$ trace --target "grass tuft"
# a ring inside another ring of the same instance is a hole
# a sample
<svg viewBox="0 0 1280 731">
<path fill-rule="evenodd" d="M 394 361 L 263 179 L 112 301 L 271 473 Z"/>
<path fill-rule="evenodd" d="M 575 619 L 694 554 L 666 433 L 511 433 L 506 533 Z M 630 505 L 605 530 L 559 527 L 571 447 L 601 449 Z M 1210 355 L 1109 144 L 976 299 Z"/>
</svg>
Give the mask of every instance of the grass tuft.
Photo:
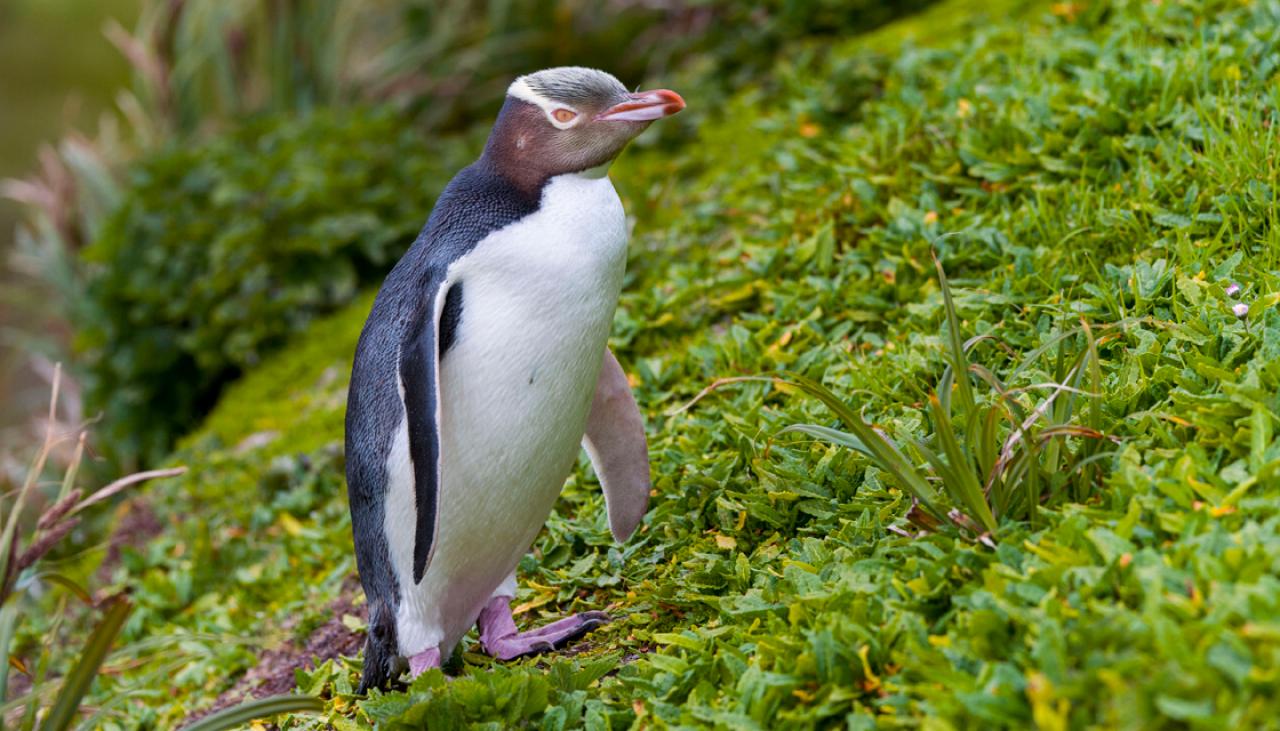
<svg viewBox="0 0 1280 731">
<path fill-rule="evenodd" d="M 1085 392 L 1076 387 L 1084 373 L 1090 373 L 1095 388 L 1101 385 L 1092 330 L 1085 323 L 1067 339 L 1083 340 L 1084 348 L 1074 357 L 1061 347 L 1057 355 L 1071 359 L 1063 381 L 1011 389 L 991 370 L 969 360 L 968 349 L 984 339 L 963 340 L 956 308 L 942 265 L 934 259 L 944 301 L 947 365 L 936 390 L 928 395 L 928 418 L 933 431 L 921 439 L 906 435 L 896 439 L 872 425 L 823 384 L 794 373 L 776 377 L 774 381 L 821 400 L 845 424 L 848 432 L 809 422 L 788 426 L 780 433 L 797 432 L 857 451 L 890 476 L 932 517 L 931 526 L 942 524 L 960 527 L 982 539 L 997 531 L 997 518 L 1034 523 L 1039 509 L 1058 507 L 1064 500 L 1087 502 L 1105 475 L 1089 469 L 1107 455 L 1083 446 L 1107 439 L 1097 424 L 1100 420 L 1095 408 L 1092 412 L 1093 427 L 1080 423 L 1075 397 L 1100 401 L 1101 391 Z M 989 394 L 974 393 L 974 380 L 991 388 Z M 1025 361 L 1009 370 L 1023 371 L 1032 364 Z M 960 509 L 959 518 L 946 507 L 948 503 Z M 1037 401 L 1035 391 L 1049 391 Z M 1072 440 L 1082 443 L 1073 450 L 1068 443 Z"/>
</svg>

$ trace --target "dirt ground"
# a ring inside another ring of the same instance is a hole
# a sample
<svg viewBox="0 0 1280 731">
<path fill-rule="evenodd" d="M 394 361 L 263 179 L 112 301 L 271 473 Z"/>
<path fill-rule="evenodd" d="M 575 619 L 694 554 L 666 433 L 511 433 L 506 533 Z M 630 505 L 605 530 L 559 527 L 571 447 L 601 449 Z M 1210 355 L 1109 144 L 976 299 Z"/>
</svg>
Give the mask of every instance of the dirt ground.
<svg viewBox="0 0 1280 731">
<path fill-rule="evenodd" d="M 209 707 L 193 714 L 187 720 L 188 725 L 210 714 L 249 699 L 289 693 L 295 689 L 295 668 L 312 668 L 316 664 L 341 656 L 351 656 L 357 654 L 364 641 L 364 634 L 351 631 L 342 621 L 343 616 L 349 614 L 367 622 L 367 606 L 362 603 L 357 608 L 354 603 L 359 595 L 359 583 L 352 579 L 344 584 L 342 594 L 329 605 L 330 620 L 313 631 L 303 645 L 287 644 L 264 652 L 258 664 L 246 672 L 233 687 L 225 692 Z"/>
</svg>

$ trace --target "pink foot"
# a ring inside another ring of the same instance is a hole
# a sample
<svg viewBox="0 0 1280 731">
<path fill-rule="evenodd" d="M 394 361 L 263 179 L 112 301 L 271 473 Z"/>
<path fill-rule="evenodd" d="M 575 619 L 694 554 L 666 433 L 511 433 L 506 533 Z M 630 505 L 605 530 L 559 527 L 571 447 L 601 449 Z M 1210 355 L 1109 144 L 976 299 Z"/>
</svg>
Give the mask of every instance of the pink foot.
<svg viewBox="0 0 1280 731">
<path fill-rule="evenodd" d="M 430 648 L 411 657 L 409 661 L 411 676 L 416 677 L 431 668 L 437 668 L 441 666 L 441 656 L 439 648 Z"/>
<path fill-rule="evenodd" d="M 511 613 L 508 597 L 494 597 L 483 609 L 478 620 L 481 644 L 487 653 L 501 660 L 510 660 L 521 656 L 554 650 L 609 621 L 609 617 L 605 612 L 593 611 L 576 614 L 524 633 L 518 633 Z"/>
</svg>

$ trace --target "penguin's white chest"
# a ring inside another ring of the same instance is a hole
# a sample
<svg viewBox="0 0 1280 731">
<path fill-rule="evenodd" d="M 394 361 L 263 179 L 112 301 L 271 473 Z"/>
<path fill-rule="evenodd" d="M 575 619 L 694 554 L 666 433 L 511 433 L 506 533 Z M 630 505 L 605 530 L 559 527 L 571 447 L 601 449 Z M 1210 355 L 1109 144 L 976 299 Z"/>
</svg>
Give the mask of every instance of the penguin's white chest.
<svg viewBox="0 0 1280 731">
<path fill-rule="evenodd" d="M 449 278 L 463 285 L 461 319 L 454 344 L 441 365 L 443 460 L 467 485 L 440 499 L 464 505 L 472 495 L 484 498 L 474 512 L 489 516 L 484 523 L 524 527 L 530 541 L 541 526 L 578 451 L 624 273 L 626 249 L 625 220 L 620 201 L 607 177 L 595 180 L 565 175 L 548 184 L 539 211 L 486 239 L 449 271 Z M 519 511 L 518 515 L 493 515 L 500 506 Z M 445 474 L 445 489 L 453 488 L 452 478 Z"/>
<path fill-rule="evenodd" d="M 625 268 L 626 230 L 623 208 L 609 179 L 560 176 L 547 184 L 538 211 L 482 240 L 449 269 L 448 281 L 462 287 L 462 311 L 452 347 L 442 360 L 440 371 L 442 479 L 438 501 L 439 519 L 434 555 L 420 585 L 412 582 L 414 529 L 412 469 L 393 476 L 386 525 L 402 593 L 398 624 L 402 651 L 409 653 L 437 644 L 452 646 L 470 627 L 483 604 L 509 576 L 540 530 L 577 458 Z M 407 435 L 402 428 L 393 452 L 407 451 Z"/>
</svg>

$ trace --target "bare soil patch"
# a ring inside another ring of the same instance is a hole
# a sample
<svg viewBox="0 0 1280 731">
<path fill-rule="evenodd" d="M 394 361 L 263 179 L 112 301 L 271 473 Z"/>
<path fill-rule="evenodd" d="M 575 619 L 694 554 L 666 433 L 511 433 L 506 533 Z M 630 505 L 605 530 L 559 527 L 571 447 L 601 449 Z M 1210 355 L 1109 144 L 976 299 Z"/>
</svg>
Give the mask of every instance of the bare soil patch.
<svg viewBox="0 0 1280 731">
<path fill-rule="evenodd" d="M 302 645 L 288 644 L 264 652 L 258 664 L 249 670 L 208 708 L 193 714 L 187 719 L 187 725 L 215 712 L 250 699 L 290 693 L 295 687 L 295 669 L 308 668 L 340 656 L 352 656 L 357 654 L 364 641 L 364 633 L 353 631 L 343 623 L 342 616 L 351 614 L 367 622 L 367 605 L 354 606 L 359 593 L 358 582 L 351 578 L 344 585 L 341 595 L 329 605 L 330 619 L 315 630 Z"/>
</svg>

